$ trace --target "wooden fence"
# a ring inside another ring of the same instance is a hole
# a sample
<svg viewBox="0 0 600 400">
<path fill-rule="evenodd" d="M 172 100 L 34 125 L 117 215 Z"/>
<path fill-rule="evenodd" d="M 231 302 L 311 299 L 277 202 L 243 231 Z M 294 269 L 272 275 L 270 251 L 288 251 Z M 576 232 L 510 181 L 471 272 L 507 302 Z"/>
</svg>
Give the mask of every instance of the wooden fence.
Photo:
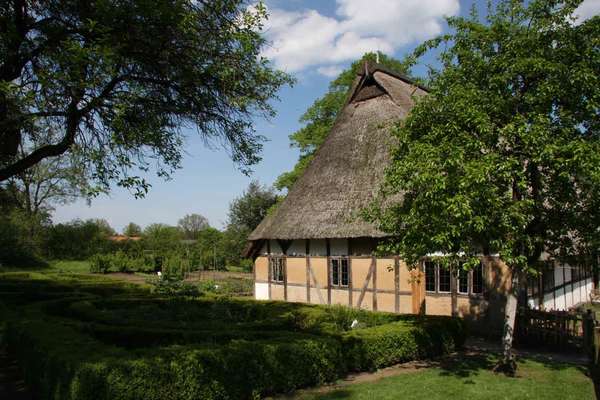
<svg viewBox="0 0 600 400">
<path fill-rule="evenodd" d="M 600 346 L 600 332 L 596 333 L 597 322 L 595 318 L 595 314 L 590 311 L 583 314 L 575 311 L 545 311 L 525 309 L 519 311 L 516 329 L 516 339 L 518 343 L 523 344 L 548 347 L 557 350 L 568 350 L 577 349 L 591 354 L 593 348 Z M 597 358 L 597 351 L 593 358 Z"/>
</svg>

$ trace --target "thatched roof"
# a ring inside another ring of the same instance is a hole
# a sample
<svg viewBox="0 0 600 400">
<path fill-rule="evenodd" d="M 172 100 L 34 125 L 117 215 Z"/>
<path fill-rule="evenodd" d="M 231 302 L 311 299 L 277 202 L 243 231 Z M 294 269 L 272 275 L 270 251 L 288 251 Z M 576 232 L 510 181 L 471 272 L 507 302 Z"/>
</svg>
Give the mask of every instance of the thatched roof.
<svg viewBox="0 0 600 400">
<path fill-rule="evenodd" d="M 390 124 L 405 117 L 414 104 L 413 96 L 423 96 L 427 90 L 405 77 L 376 64 L 366 64 L 365 69 L 357 77 L 346 102 L 328 136 L 303 174 L 292 187 L 285 199 L 271 215 L 267 216 L 249 236 L 250 241 L 265 239 L 279 239 L 284 240 L 301 239 L 371 237 L 381 237 L 385 234 L 360 218 L 359 212 L 369 204 L 378 190 L 390 158 L 390 149 L 393 139 L 390 134 Z"/>
</svg>

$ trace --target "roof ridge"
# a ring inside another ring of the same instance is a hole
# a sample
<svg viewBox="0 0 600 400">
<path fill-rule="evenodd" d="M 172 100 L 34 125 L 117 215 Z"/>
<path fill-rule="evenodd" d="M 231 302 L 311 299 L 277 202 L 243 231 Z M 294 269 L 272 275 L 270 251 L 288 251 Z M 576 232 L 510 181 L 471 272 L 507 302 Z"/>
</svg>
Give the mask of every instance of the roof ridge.
<svg viewBox="0 0 600 400">
<path fill-rule="evenodd" d="M 365 68 L 360 70 L 357 74 L 358 76 L 371 75 L 378 71 L 383 72 L 396 78 L 418 87 L 423 90 L 427 92 L 432 91 L 427 87 L 419 83 L 415 79 L 404 74 L 391 69 L 381 64 L 376 63 L 366 59 L 365 64 Z"/>
</svg>

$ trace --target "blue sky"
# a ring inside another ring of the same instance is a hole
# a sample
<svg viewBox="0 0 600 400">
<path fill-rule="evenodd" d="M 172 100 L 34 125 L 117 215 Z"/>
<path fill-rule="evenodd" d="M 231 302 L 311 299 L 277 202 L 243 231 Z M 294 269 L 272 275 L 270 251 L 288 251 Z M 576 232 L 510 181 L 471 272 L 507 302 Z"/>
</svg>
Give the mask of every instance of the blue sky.
<svg viewBox="0 0 600 400">
<path fill-rule="evenodd" d="M 266 2 L 270 13 L 265 32 L 271 44 L 263 52 L 277 67 L 294 75 L 298 81 L 294 87 L 285 87 L 279 92 L 280 102 L 273 102 L 278 114 L 272 121 L 255 120 L 256 131 L 268 138 L 263 150 L 263 161 L 254 167 L 254 173 L 248 177 L 237 170 L 225 151 L 219 148 L 207 149 L 200 138 L 191 131 L 188 136 L 182 169 L 175 172 L 169 182 L 151 175 L 147 176 L 152 187 L 144 199 L 136 199 L 126 190 L 114 188 L 109 195 L 95 198 L 88 207 L 85 200 L 57 207 L 53 218 L 54 222 L 63 222 L 78 218 L 104 218 L 119 232 L 129 221 L 145 226 L 154 222 L 174 224 L 185 214 L 198 213 L 207 217 L 213 227 L 222 228 L 225 222 L 230 201 L 241 194 L 253 178 L 269 186 L 279 174 L 292 168 L 298 157 L 298 150 L 290 148 L 288 135 L 300 127 L 298 119 L 312 102 L 325 93 L 330 80 L 366 51 L 379 50 L 400 58 L 422 41 L 445 31 L 444 15 L 465 15 L 474 1 L 454 0 L 271 0 Z M 580 8 L 582 18 L 600 13 L 600 0 L 586 0 Z M 476 1 L 477 6 L 483 11 L 486 1 Z"/>
</svg>

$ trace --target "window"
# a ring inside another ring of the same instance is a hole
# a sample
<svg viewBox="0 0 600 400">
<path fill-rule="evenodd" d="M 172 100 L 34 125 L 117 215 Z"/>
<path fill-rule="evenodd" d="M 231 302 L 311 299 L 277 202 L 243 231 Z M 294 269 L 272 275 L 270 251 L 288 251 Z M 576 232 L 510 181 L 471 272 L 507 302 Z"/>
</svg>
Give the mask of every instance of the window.
<svg viewBox="0 0 600 400">
<path fill-rule="evenodd" d="M 340 286 L 347 287 L 349 284 L 349 277 L 348 258 L 332 258 L 330 261 L 331 285 L 334 286 Z"/>
<path fill-rule="evenodd" d="M 426 261 L 425 264 L 425 281 L 426 291 L 433 292 L 437 291 L 436 290 L 436 264 L 430 261 Z"/>
<path fill-rule="evenodd" d="M 482 294 L 484 289 L 483 271 L 483 267 L 481 263 L 470 271 L 466 271 L 462 269 L 462 264 L 459 268 L 455 279 L 453 274 L 450 270 L 431 261 L 424 262 L 425 274 L 425 288 L 427 292 L 450 293 L 452 289 L 452 280 L 456 279 L 457 288 L 457 292 L 461 294 Z"/>
<path fill-rule="evenodd" d="M 450 292 L 451 290 L 451 274 L 450 270 L 444 267 L 442 267 L 438 266 L 439 284 L 438 288 L 440 292 Z"/>
<path fill-rule="evenodd" d="M 269 260 L 271 275 L 271 280 L 275 282 L 284 282 L 284 259 L 281 257 L 271 257 Z"/>
<path fill-rule="evenodd" d="M 479 294 L 483 293 L 484 284 L 483 275 L 483 268 L 481 263 L 480 263 L 475 267 L 473 268 L 472 273 L 472 293 L 475 294 Z"/>
<path fill-rule="evenodd" d="M 462 269 L 462 265 L 460 270 L 459 268 L 458 277 L 458 292 L 464 294 L 468 294 L 469 284 L 469 272 Z"/>
</svg>

